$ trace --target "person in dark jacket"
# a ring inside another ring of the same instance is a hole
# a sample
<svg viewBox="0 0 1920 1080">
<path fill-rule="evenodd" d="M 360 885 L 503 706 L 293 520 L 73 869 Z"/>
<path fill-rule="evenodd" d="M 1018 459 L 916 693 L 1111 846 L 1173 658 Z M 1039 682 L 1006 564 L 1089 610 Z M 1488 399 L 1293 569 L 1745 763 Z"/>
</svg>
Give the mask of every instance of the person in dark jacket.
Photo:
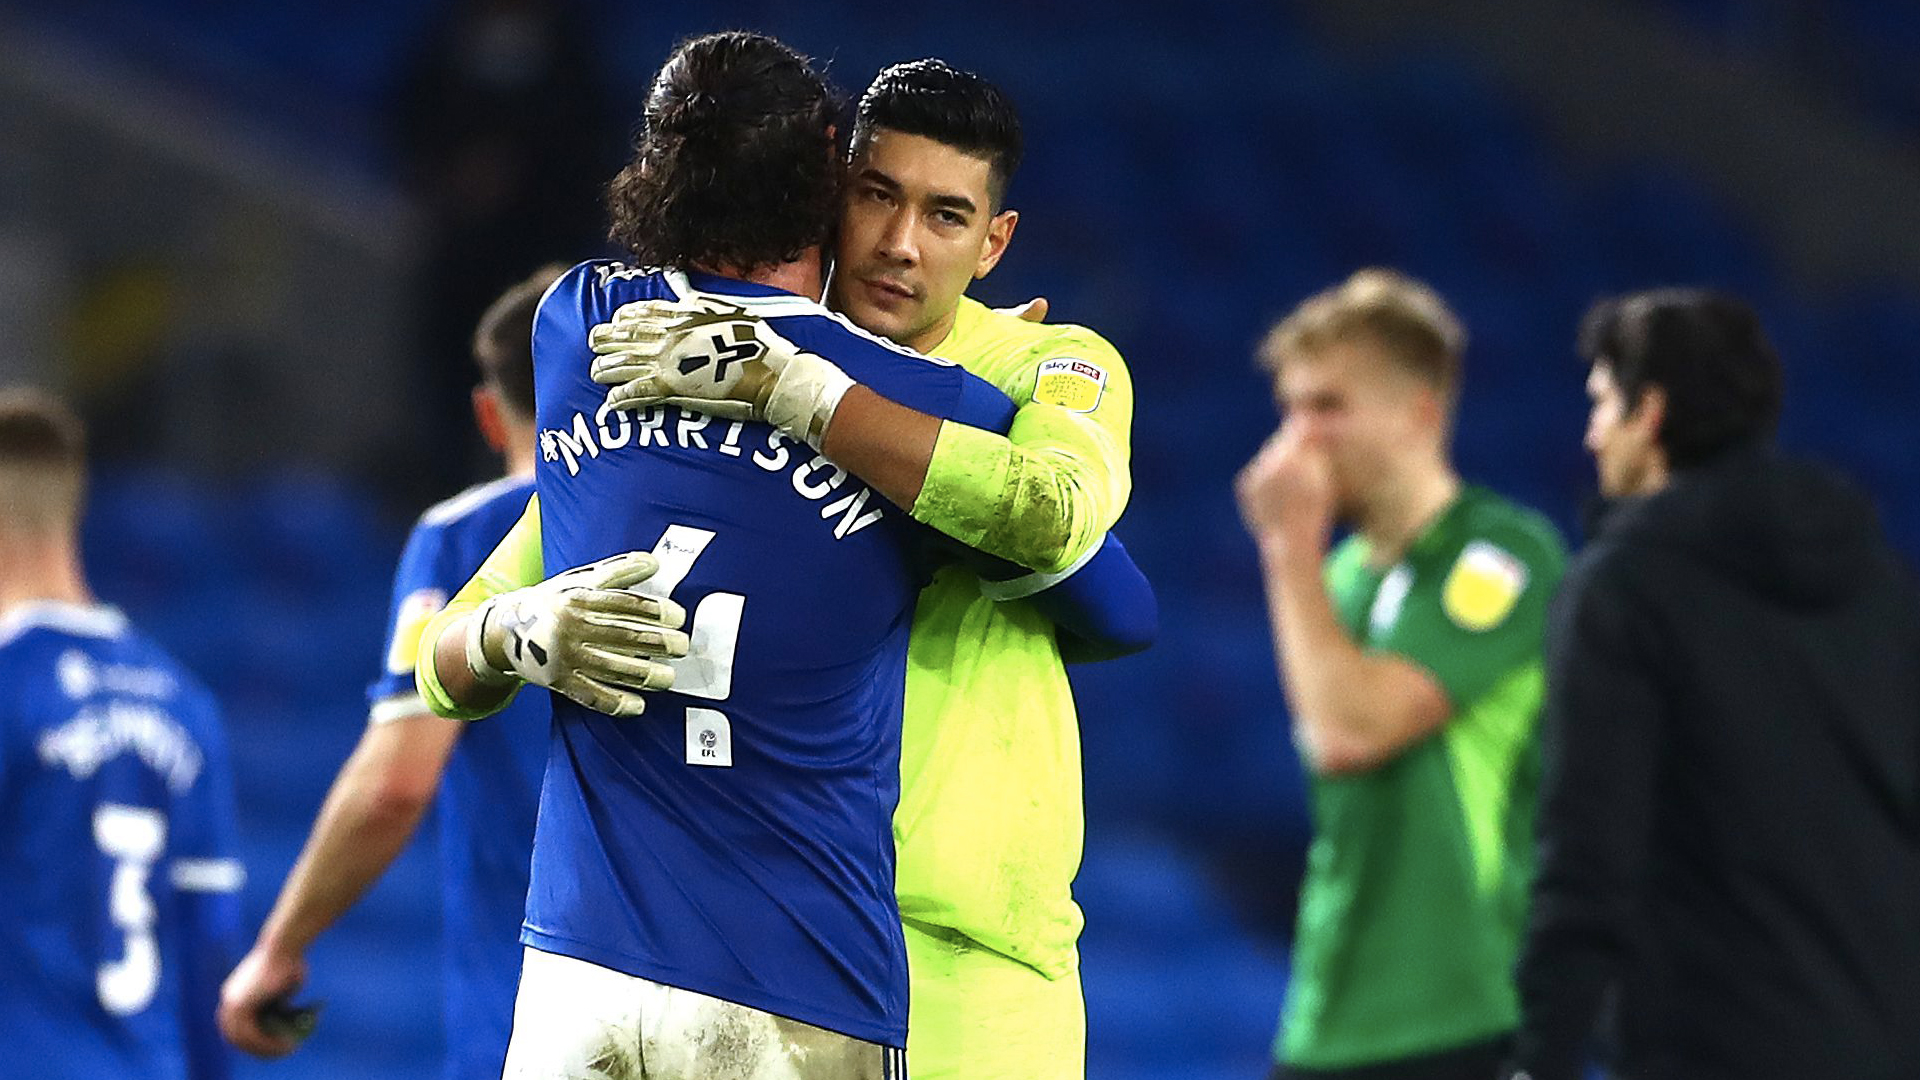
<svg viewBox="0 0 1920 1080">
<path fill-rule="evenodd" d="M 1780 365 L 1751 311 L 1736 299 L 1696 290 L 1659 290 L 1597 305 L 1580 337 L 1593 407 L 1586 439 L 1611 505 L 1569 571 L 1549 624 L 1537 878 L 1518 976 L 1523 1017 L 1509 1078 L 1579 1080 L 1603 1010 L 1616 1076 L 1628 1080 L 1912 1080 L 1920 1077 L 1920 590 L 1882 534 L 1869 499 L 1834 471 L 1780 455 L 1771 445 L 1781 397 Z"/>
</svg>

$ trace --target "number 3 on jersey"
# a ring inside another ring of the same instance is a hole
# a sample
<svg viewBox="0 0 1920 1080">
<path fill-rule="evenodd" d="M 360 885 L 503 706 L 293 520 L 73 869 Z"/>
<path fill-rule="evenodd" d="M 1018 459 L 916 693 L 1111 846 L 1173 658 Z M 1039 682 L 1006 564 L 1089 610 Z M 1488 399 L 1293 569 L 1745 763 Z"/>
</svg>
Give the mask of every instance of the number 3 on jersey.
<svg viewBox="0 0 1920 1080">
<path fill-rule="evenodd" d="M 97 970 L 97 995 L 103 1007 L 114 1016 L 129 1016 L 146 1008 L 156 995 L 160 974 L 160 959 L 154 928 L 156 909 L 147 884 L 152 868 L 164 851 L 167 819 L 157 810 L 141 807 L 102 803 L 93 814 L 94 835 L 98 849 L 115 863 L 108 896 L 109 919 L 125 938 L 122 958 L 103 962 Z"/>
<path fill-rule="evenodd" d="M 691 612 L 688 630 L 690 641 L 689 656 L 671 662 L 675 675 L 673 691 L 687 696 L 722 702 L 730 696 L 736 648 L 745 598 L 742 594 L 714 592 L 701 599 Z M 651 552 L 660 563 L 656 575 L 637 586 L 637 591 L 661 598 L 669 598 L 716 535 L 713 531 L 679 524 L 669 525 Z"/>
</svg>

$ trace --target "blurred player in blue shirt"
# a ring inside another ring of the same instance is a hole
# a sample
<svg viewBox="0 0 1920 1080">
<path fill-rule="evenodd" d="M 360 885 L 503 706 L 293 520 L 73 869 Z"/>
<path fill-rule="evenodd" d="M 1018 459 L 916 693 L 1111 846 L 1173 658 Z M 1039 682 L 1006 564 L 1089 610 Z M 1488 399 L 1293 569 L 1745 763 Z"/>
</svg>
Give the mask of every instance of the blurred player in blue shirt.
<svg viewBox="0 0 1920 1080">
<path fill-rule="evenodd" d="M 544 269 L 498 298 L 481 320 L 472 347 L 484 378 L 472 397 L 476 419 L 488 443 L 506 458 L 507 476 L 469 490 L 426 511 L 414 529 L 396 572 L 384 669 L 369 689 L 370 719 L 358 746 L 339 774 L 308 840 L 252 950 L 227 982 L 220 1016 L 233 1044 L 260 1056 L 280 1057 L 297 1044 L 260 1029 L 258 1009 L 294 994 L 306 978 L 305 949 L 364 893 L 402 850 L 438 791 L 445 954 L 446 1080 L 490 1080 L 501 1075 L 520 965 L 518 931 L 524 908 L 535 814 L 547 750 L 547 703 L 530 697 L 493 723 L 456 724 L 432 715 L 415 692 L 414 659 L 419 632 L 475 570 L 523 510 L 531 494 L 535 446 L 530 338 L 534 306 L 563 268 Z"/>
<path fill-rule="evenodd" d="M 0 887 L 8 902 L 8 918 L 0 923 L 0 1073 L 56 1078 L 213 1079 L 229 1075 L 229 1053 L 214 1031 L 213 1010 L 220 976 L 237 951 L 239 864 L 234 855 L 232 781 L 226 744 L 212 696 L 116 610 L 94 600 L 80 567 L 75 532 L 85 482 L 84 435 L 66 408 L 31 391 L 0 391 L 0 825 L 8 839 L 0 851 Z"/>
</svg>

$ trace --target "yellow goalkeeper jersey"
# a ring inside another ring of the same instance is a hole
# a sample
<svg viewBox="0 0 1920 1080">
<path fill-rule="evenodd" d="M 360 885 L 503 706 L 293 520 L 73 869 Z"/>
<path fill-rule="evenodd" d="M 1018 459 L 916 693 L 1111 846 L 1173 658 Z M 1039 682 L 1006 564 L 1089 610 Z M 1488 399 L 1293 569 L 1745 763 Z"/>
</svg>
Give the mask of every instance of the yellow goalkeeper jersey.
<svg viewBox="0 0 1920 1080">
<path fill-rule="evenodd" d="M 1084 826 L 1079 735 L 1073 698 L 1051 623 L 1026 602 L 989 600 L 979 577 L 957 565 L 941 569 L 920 596 L 909 644 L 900 803 L 895 816 L 898 897 L 903 919 L 948 928 L 1057 979 L 1077 970 L 1076 942 L 1084 920 L 1070 890 L 1081 859 Z M 1131 380 L 1118 353 L 1101 337 L 1079 326 L 1028 323 L 964 299 L 951 334 L 933 351 L 996 385 L 1024 409 L 1016 424 L 1045 424 L 1047 450 L 1096 504 L 1086 529 L 1075 530 L 1075 555 L 1096 549 L 1130 494 L 1128 454 L 1132 405 Z M 965 464 L 943 444 L 927 483 Z"/>
</svg>

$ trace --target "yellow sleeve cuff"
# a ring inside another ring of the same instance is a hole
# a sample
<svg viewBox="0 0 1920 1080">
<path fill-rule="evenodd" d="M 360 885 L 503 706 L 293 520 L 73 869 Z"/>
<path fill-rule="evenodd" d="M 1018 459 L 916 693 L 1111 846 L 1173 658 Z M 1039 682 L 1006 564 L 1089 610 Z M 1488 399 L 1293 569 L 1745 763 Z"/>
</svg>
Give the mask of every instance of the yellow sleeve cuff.
<svg viewBox="0 0 1920 1080">
<path fill-rule="evenodd" d="M 537 494 L 530 499 L 526 510 L 473 576 L 421 632 L 414 669 L 417 690 L 429 710 L 441 717 L 463 720 L 481 719 L 499 712 L 517 696 L 518 687 L 502 701 L 484 709 L 467 708 L 455 701 L 442 685 L 436 666 L 437 644 L 452 623 L 477 609 L 492 596 L 541 582 L 544 572 L 539 503 Z"/>
<path fill-rule="evenodd" d="M 421 636 L 421 650 L 415 668 L 416 687 L 428 710 L 440 717 L 457 720 L 478 720 L 498 713 L 514 700 L 521 687 L 517 684 L 506 698 L 486 708 L 471 708 L 463 706 L 454 700 L 441 683 L 435 662 L 436 649 L 441 637 L 453 622 L 477 610 L 482 600 L 461 601 L 456 600 L 430 621 Z"/>
</svg>

